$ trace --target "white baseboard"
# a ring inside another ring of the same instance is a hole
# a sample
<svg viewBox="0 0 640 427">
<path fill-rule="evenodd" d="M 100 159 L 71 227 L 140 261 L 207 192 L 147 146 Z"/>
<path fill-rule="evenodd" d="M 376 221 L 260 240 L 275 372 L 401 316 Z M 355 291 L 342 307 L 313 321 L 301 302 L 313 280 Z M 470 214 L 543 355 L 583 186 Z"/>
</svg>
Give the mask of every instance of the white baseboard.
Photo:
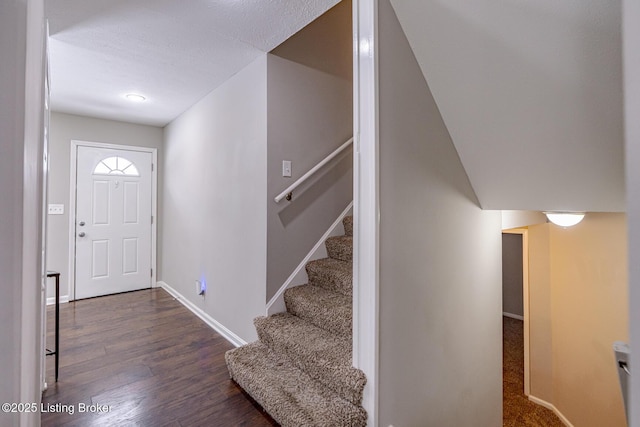
<svg viewBox="0 0 640 427">
<path fill-rule="evenodd" d="M 188 309 L 205 322 L 209 326 L 235 346 L 239 347 L 247 344 L 248 343 L 223 325 L 214 319 L 202 310 L 165 282 L 160 281 L 156 283 L 165 290 Z"/>
<path fill-rule="evenodd" d="M 47 297 L 46 306 L 53 305 L 55 304 L 55 297 Z M 65 295 L 60 297 L 60 302 L 61 304 L 70 302 L 69 301 L 69 296 L 67 295 Z"/>
<path fill-rule="evenodd" d="M 511 313 L 504 312 L 502 313 L 504 317 L 507 317 L 519 320 L 524 321 L 524 317 L 520 315 L 513 314 Z"/>
<path fill-rule="evenodd" d="M 572 423 L 552 404 L 548 402 L 530 395 L 527 398 L 531 401 L 553 411 L 567 427 L 574 427 Z"/>
<path fill-rule="evenodd" d="M 306 283 L 308 279 L 305 268 L 306 264 L 310 261 L 327 257 L 327 253 L 324 244 L 327 238 L 339 235 L 344 233 L 344 229 L 340 229 L 343 218 L 349 214 L 353 207 L 353 200 L 348 205 L 314 246 L 276 293 L 269 301 L 266 306 L 266 317 L 272 314 L 286 311 L 286 307 L 284 301 L 284 293 L 288 288 Z"/>
</svg>

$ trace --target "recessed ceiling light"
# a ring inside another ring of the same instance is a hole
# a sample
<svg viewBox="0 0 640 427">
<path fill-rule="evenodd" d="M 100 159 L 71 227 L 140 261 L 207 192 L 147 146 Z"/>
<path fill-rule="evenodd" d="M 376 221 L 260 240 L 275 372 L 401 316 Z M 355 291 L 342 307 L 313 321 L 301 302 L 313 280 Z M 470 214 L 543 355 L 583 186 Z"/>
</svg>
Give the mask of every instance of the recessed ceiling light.
<svg viewBox="0 0 640 427">
<path fill-rule="evenodd" d="M 143 102 L 147 99 L 145 97 L 139 94 L 129 93 L 131 94 L 126 94 L 125 96 L 129 101 L 136 102 Z"/>
</svg>

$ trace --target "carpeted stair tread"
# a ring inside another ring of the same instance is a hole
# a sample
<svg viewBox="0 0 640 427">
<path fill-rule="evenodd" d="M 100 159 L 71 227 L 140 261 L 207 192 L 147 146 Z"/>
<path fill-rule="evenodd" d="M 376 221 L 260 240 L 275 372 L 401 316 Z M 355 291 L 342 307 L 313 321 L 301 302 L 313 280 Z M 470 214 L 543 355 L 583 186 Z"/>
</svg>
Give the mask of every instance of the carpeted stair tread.
<svg viewBox="0 0 640 427">
<path fill-rule="evenodd" d="M 338 292 L 347 296 L 352 296 L 352 279 L 353 275 L 352 268 L 352 263 L 339 260 L 332 258 L 324 258 L 308 262 L 305 268 L 309 279 L 309 284 Z"/>
<path fill-rule="evenodd" d="M 352 299 L 344 295 L 317 286 L 307 285 L 303 285 L 287 289 L 284 294 L 284 299 L 288 312 L 301 318 L 308 321 L 318 327 L 349 338 L 352 336 Z"/>
<path fill-rule="evenodd" d="M 232 378 L 250 395 L 283 427 L 354 427 L 365 426 L 367 415 L 363 408 L 352 404 L 324 388 L 302 371 L 290 364 L 288 360 L 275 353 L 262 343 L 258 341 L 227 352 L 225 358 Z"/>
<path fill-rule="evenodd" d="M 344 234 L 348 236 L 353 236 L 353 216 L 347 216 L 343 218 L 343 224 L 345 232 Z"/>
<path fill-rule="evenodd" d="M 254 322 L 260 340 L 275 352 L 285 354 L 293 364 L 300 369 L 341 397 L 356 405 L 360 404 L 362 400 L 362 394 L 366 380 L 364 373 L 352 366 L 351 340 L 317 327 L 306 321 L 288 313 L 281 313 L 266 317 L 257 317 Z"/>
<path fill-rule="evenodd" d="M 333 237 L 329 237 L 325 242 L 325 244 L 329 257 L 332 258 L 348 262 L 352 262 L 353 244 L 353 240 L 352 236 L 335 236 Z"/>
<path fill-rule="evenodd" d="M 282 427 L 365 427 L 368 415 L 361 405 L 366 378 L 363 372 L 352 366 L 352 311 L 353 277 L 352 265 L 353 253 L 353 216 L 343 217 L 344 235 L 327 238 L 325 242 L 328 258 L 311 261 L 305 265 L 310 284 L 289 288 L 283 293 L 287 312 L 256 318 L 254 322 L 259 337 L 258 341 L 227 352 L 225 357 L 231 377 L 269 413 Z"/>
</svg>

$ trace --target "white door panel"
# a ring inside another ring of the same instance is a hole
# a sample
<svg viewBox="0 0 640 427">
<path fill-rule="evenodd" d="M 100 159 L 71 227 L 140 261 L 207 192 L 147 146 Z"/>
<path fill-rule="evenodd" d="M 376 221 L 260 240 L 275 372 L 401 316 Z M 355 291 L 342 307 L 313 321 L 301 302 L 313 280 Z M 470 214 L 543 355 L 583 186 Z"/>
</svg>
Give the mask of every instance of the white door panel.
<svg viewBox="0 0 640 427">
<path fill-rule="evenodd" d="M 76 263 L 75 282 L 77 299 L 147 288 L 151 287 L 151 239 L 152 229 L 151 218 L 152 206 L 152 153 L 145 152 L 94 147 L 77 146 L 76 221 Z"/>
</svg>

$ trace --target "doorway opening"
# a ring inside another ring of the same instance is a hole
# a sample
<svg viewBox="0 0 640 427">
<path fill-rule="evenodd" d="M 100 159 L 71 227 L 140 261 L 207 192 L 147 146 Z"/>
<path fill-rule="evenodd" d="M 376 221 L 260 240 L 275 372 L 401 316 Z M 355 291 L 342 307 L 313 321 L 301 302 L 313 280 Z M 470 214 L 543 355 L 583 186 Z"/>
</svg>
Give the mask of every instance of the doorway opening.
<svg viewBox="0 0 640 427">
<path fill-rule="evenodd" d="M 528 232 L 525 228 L 503 230 L 502 237 L 502 273 L 503 347 L 503 426 L 517 426 L 522 417 L 528 418 L 532 404 L 527 400 L 530 393 L 529 374 L 529 297 Z"/>
<path fill-rule="evenodd" d="M 503 231 L 502 235 L 503 301 L 503 317 L 521 322 L 519 323 L 509 322 L 522 325 L 523 371 L 523 387 L 522 391 L 527 397 L 530 393 L 529 374 L 529 278 L 528 251 L 528 229 L 511 229 Z"/>
</svg>

